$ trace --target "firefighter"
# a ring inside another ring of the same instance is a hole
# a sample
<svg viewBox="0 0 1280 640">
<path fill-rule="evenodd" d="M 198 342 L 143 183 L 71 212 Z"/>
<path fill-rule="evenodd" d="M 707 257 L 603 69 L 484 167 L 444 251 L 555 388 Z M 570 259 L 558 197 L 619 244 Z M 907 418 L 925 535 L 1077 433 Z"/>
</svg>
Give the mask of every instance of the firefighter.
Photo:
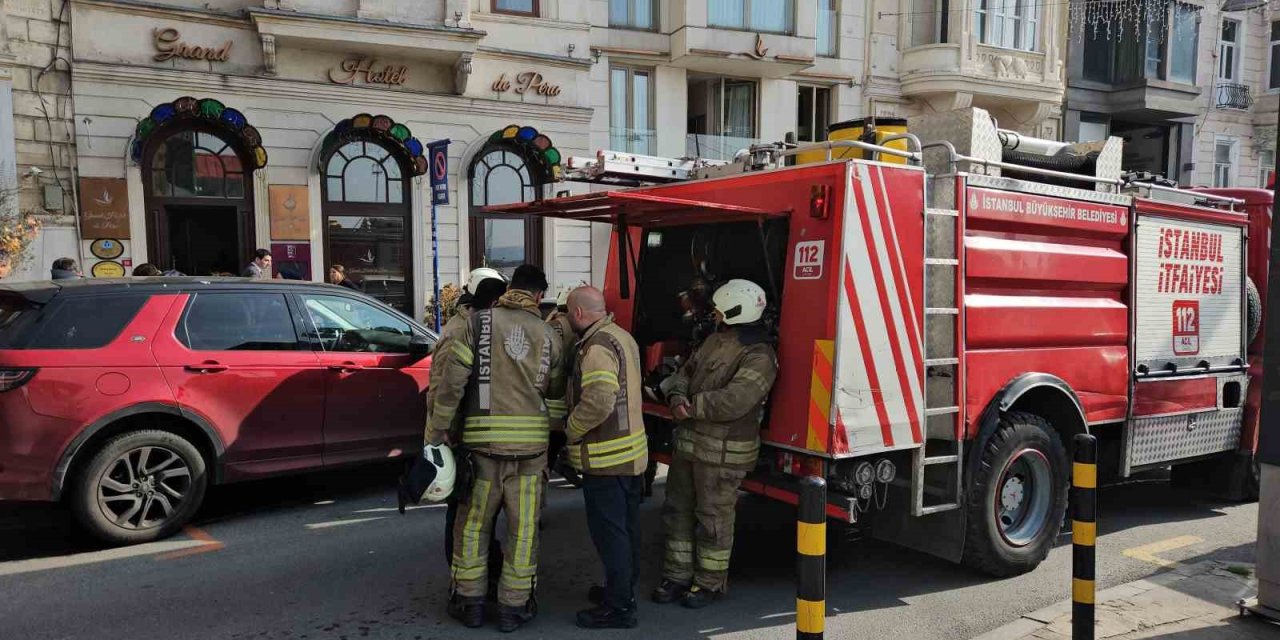
<svg viewBox="0 0 1280 640">
<path fill-rule="evenodd" d="M 572 362 L 572 351 L 577 337 L 567 315 L 567 299 L 570 291 L 566 288 L 561 291 L 554 300 L 555 307 L 546 318 L 547 323 L 555 333 L 561 343 L 563 357 L 566 363 Z M 564 400 L 548 399 L 548 408 L 552 422 L 548 455 L 549 470 L 556 470 L 565 443 L 564 426 L 567 410 Z"/>
<path fill-rule="evenodd" d="M 449 613 L 468 627 L 482 626 L 488 569 L 488 541 L 493 529 L 493 518 L 501 507 L 507 515 L 507 536 L 498 594 L 500 631 L 512 632 L 537 614 L 533 596 L 538 554 L 538 527 L 545 476 L 549 421 L 546 398 L 562 398 L 564 385 L 560 342 L 538 313 L 538 302 L 547 287 L 545 273 L 529 264 L 515 270 L 509 288 L 493 309 L 476 309 L 434 366 L 442 368 L 429 422 L 429 442 L 449 441 L 454 414 L 462 415 L 461 443 L 472 455 L 473 478 L 469 493 L 459 501 L 459 518 L 455 524 Z"/>
<path fill-rule="evenodd" d="M 506 278 L 497 270 L 485 266 L 472 271 L 458 301 L 455 314 L 445 326 L 435 347 L 436 362 L 443 362 L 441 354 L 449 353 L 452 348 L 451 343 L 457 337 L 468 322 L 474 310 L 491 308 L 506 290 L 507 284 Z M 459 490 L 454 492 L 446 501 L 445 532 L 445 549 L 446 561 L 451 563 L 453 547 L 453 529 L 458 509 L 458 494 L 464 493 L 469 485 L 470 460 L 466 451 L 459 449 L 457 456 L 462 474 L 459 478 Z M 491 592 L 496 596 L 497 573 L 493 569 L 500 570 L 501 546 L 492 536 L 489 541 L 491 569 Z M 427 399 L 427 415 L 430 416 L 436 390 L 442 382 L 444 367 L 433 367 L 431 371 Z M 456 419 L 450 429 L 452 441 L 456 442 L 460 424 Z M 430 431 L 426 430 L 426 436 L 429 441 Z"/>
<path fill-rule="evenodd" d="M 666 497 L 662 513 L 666 536 L 662 581 L 651 596 L 656 603 L 682 602 L 683 606 L 696 609 L 705 607 L 725 592 L 733 539 L 736 493 L 743 478 L 755 465 L 759 451 L 759 431 L 765 402 L 777 374 L 776 354 L 769 342 L 769 332 L 760 320 L 767 304 L 764 290 L 751 281 L 736 279 L 723 284 L 712 297 L 718 330 L 704 341 L 683 368 L 663 384 L 676 425 L 675 450 L 667 478 Z"/>
<path fill-rule="evenodd" d="M 605 585 L 592 588 L 587 596 L 598 606 L 577 613 L 577 625 L 584 628 L 634 628 L 636 624 L 634 592 L 639 580 L 641 546 L 639 524 L 639 508 L 642 497 L 648 449 L 642 411 L 640 350 L 631 335 L 612 321 L 600 290 L 586 286 L 575 289 L 568 298 L 567 318 L 581 339 L 577 341 L 567 394 L 570 410 L 566 430 L 568 458 L 576 470 L 580 471 L 589 532 L 605 568 Z"/>
</svg>

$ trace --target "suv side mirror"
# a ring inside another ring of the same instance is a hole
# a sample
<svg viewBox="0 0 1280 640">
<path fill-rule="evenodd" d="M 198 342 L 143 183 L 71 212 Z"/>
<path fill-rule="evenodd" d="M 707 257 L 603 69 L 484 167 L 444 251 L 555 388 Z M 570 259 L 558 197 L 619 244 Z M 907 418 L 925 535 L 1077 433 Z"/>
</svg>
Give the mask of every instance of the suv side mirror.
<svg viewBox="0 0 1280 640">
<path fill-rule="evenodd" d="M 408 345 L 408 354 L 413 357 L 419 359 L 424 358 L 431 353 L 431 343 L 427 336 L 415 333 L 410 339 Z"/>
</svg>

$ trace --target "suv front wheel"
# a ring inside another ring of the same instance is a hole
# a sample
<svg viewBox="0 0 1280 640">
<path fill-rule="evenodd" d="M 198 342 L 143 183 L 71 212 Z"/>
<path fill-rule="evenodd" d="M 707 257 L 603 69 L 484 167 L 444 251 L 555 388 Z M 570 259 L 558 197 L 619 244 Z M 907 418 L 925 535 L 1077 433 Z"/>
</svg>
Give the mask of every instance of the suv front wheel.
<svg viewBox="0 0 1280 640">
<path fill-rule="evenodd" d="M 70 507 L 77 520 L 94 536 L 113 545 L 126 545 L 153 541 L 172 535 L 191 518 L 202 502 L 207 485 L 204 458 L 188 440 L 169 432 L 153 430 L 145 430 L 121 434 L 106 441 L 77 476 L 70 499 Z"/>
</svg>

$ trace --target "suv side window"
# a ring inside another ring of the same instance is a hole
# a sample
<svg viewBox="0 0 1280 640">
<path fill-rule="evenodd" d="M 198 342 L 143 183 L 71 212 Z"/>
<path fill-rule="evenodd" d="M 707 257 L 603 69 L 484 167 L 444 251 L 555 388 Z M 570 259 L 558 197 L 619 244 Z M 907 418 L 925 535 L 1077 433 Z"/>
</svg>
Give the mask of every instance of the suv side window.
<svg viewBox="0 0 1280 640">
<path fill-rule="evenodd" d="M 103 347 L 115 339 L 132 320 L 148 299 L 147 295 L 109 295 L 75 296 L 55 301 L 28 321 L 23 328 L 18 327 L 19 321 L 0 343 L 3 348 L 34 349 L 94 349 Z"/>
<path fill-rule="evenodd" d="M 302 300 L 314 328 L 316 338 L 325 352 L 352 352 L 407 353 L 409 341 L 413 333 L 412 327 L 407 321 L 368 303 L 341 296 L 315 295 L 301 295 Z"/>
<path fill-rule="evenodd" d="M 212 351 L 251 350 L 292 351 L 301 348 L 284 294 L 251 293 L 201 293 L 195 295 L 189 303 L 178 331 L 179 340 L 193 350 Z"/>
</svg>

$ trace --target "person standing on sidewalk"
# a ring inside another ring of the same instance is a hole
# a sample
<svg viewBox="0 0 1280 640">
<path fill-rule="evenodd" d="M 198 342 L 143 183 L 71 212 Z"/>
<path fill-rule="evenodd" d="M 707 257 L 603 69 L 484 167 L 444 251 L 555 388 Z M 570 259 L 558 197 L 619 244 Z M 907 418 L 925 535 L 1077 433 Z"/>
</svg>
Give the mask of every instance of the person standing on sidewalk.
<svg viewBox="0 0 1280 640">
<path fill-rule="evenodd" d="M 539 313 L 538 304 L 547 285 L 545 273 L 533 265 L 523 265 L 515 270 L 510 286 L 495 308 L 476 310 L 435 366 L 444 368 L 433 398 L 428 428 L 428 443 L 452 442 L 449 433 L 455 415 L 462 415 L 462 445 L 472 453 L 473 484 L 459 505 L 451 567 L 453 592 L 448 612 L 468 627 L 482 626 L 487 583 L 489 543 L 494 517 L 500 508 L 507 514 L 507 538 L 498 595 L 500 632 L 513 632 L 537 614 L 533 594 L 537 568 L 541 498 L 544 491 L 549 422 L 546 399 L 563 397 L 564 382 L 560 344 Z"/>
<path fill-rule="evenodd" d="M 639 508 L 643 492 L 648 449 L 642 411 L 640 356 L 634 337 L 613 322 L 600 291 L 587 285 L 574 290 L 568 297 L 566 314 L 573 330 L 582 337 L 577 343 L 567 393 L 569 412 L 566 430 L 568 459 L 582 475 L 582 487 L 590 535 L 605 567 L 605 586 L 592 588 L 587 597 L 598 606 L 577 613 L 577 626 L 585 628 L 632 628 L 637 625 L 634 593 L 638 583 L 641 551 Z"/>
<path fill-rule="evenodd" d="M 763 406 L 777 376 L 777 358 L 762 318 L 767 304 L 764 289 L 751 281 L 736 279 L 726 282 L 712 295 L 718 331 L 706 339 L 680 371 L 663 382 L 673 416 L 678 422 L 675 432 L 675 450 L 667 477 L 666 498 L 662 511 L 666 534 L 662 581 L 651 596 L 656 603 L 668 603 L 680 600 L 685 608 L 702 609 L 725 592 L 734 535 L 736 496 L 741 481 L 756 464 L 760 444 L 759 435 Z"/>
</svg>

